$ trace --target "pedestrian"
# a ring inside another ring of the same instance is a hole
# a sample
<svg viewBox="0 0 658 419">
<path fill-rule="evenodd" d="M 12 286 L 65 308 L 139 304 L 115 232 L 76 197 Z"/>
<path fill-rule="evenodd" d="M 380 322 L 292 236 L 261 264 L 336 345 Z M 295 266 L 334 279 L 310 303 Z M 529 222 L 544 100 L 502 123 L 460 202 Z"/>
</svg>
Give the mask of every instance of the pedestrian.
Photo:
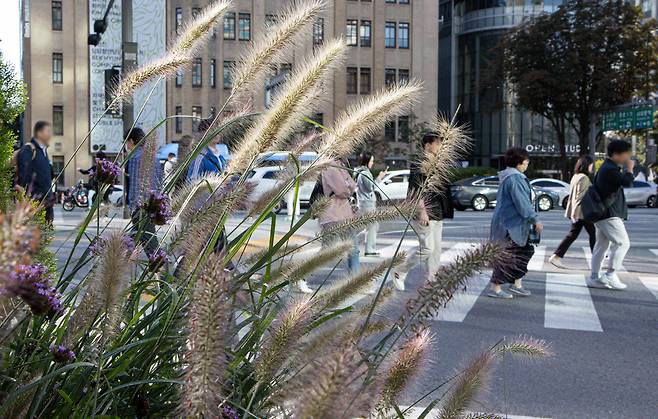
<svg viewBox="0 0 658 419">
<path fill-rule="evenodd" d="M 168 181 L 171 174 L 172 173 L 176 163 L 176 154 L 172 152 L 171 151 L 168 155 L 167 160 L 165 161 L 163 170 L 164 174 L 164 178 Z"/>
<path fill-rule="evenodd" d="M 359 161 L 360 165 L 355 169 L 357 188 L 357 200 L 359 211 L 363 213 L 375 212 L 377 205 L 377 201 L 375 192 L 376 188 L 376 182 L 370 169 L 374 166 L 374 157 L 372 153 L 368 151 L 363 151 L 360 155 Z M 378 223 L 372 223 L 367 228 L 365 243 L 365 256 L 378 256 L 379 254 L 376 249 L 376 244 L 378 228 Z M 386 174 L 386 169 L 377 176 L 377 181 L 381 180 Z"/>
<path fill-rule="evenodd" d="M 491 240 L 504 243 L 508 259 L 505 264 L 499 263 L 495 265 L 490 281 L 490 290 L 487 295 L 494 298 L 511 299 L 513 295 L 522 296 L 530 296 L 531 292 L 523 287 L 522 281 L 528 270 L 528 264 L 535 252 L 534 247 L 530 242 L 531 229 L 539 234 L 543 231 L 543 224 L 539 222 L 538 213 L 533 203 L 532 190 L 528 179 L 524 173 L 527 169 L 530 162 L 529 154 L 524 148 L 514 147 L 506 151 L 504 158 L 506 169 L 499 172 L 500 186 L 497 195 L 496 206 L 491 223 Z M 508 291 L 502 290 L 502 284 L 510 283 Z"/>
<path fill-rule="evenodd" d="M 422 139 L 422 155 L 412 160 L 410 168 L 409 184 L 407 194 L 407 199 L 413 202 L 418 202 L 418 207 L 411 225 L 419 240 L 419 245 L 410 252 L 406 262 L 400 270 L 393 271 L 393 284 L 397 290 L 404 291 L 406 278 L 410 270 L 418 263 L 421 270 L 421 276 L 427 280 L 438 271 L 440 265 L 442 241 L 443 221 L 454 218 L 454 209 L 451 197 L 450 186 L 446 184 L 438 188 L 433 185 L 427 185 L 427 175 L 423 172 L 421 163 L 424 157 L 435 155 L 439 152 L 442 139 L 437 132 L 427 132 Z"/>
<path fill-rule="evenodd" d="M 92 190 L 95 192 L 93 197 L 91 201 L 93 203 L 95 199 L 99 194 L 100 190 L 100 185 L 97 180 L 95 175 L 97 171 L 97 167 L 100 160 L 106 159 L 106 155 L 103 150 L 99 150 L 96 154 L 94 160 L 94 164 L 88 169 L 77 169 L 81 174 L 89 176 L 88 182 L 84 185 L 88 190 Z M 109 199 L 109 195 L 112 190 L 112 186 L 108 187 L 103 196 L 102 204 L 108 203 Z"/>
<path fill-rule="evenodd" d="M 565 213 L 565 217 L 571 221 L 571 228 L 569 232 L 549 259 L 550 263 L 559 268 L 566 269 L 562 261 L 566 253 L 570 247 L 578 237 L 583 228 L 588 232 L 590 250 L 593 251 L 596 240 L 596 230 L 593 222 L 584 220 L 581 205 L 582 198 L 591 184 L 590 176 L 593 174 L 594 162 L 590 156 L 581 156 L 578 160 L 575 166 L 574 174 L 570 182 L 570 193 Z"/>
<path fill-rule="evenodd" d="M 221 135 L 216 135 L 210 139 L 208 144 L 193 161 L 188 170 L 188 179 L 195 179 L 201 177 L 206 174 L 213 173 L 222 173 L 226 167 L 226 159 L 224 150 L 226 147 L 222 142 Z M 204 119 L 197 129 L 201 141 L 209 127 L 210 122 Z"/>
<path fill-rule="evenodd" d="M 620 140 L 615 140 L 610 142 L 607 148 L 607 157 L 595 177 L 594 184 L 606 208 L 603 218 L 595 222 L 596 232 L 596 242 L 592 254 L 592 273 L 586 284 L 590 287 L 622 290 L 628 287 L 622 283 L 617 274 L 630 247 L 630 241 L 624 223 L 628 216 L 628 211 L 623 188 L 632 186 L 634 178 L 633 173 L 635 162 L 631 158 L 631 145 L 627 142 Z M 599 274 L 607 251 L 610 250 L 608 265 L 604 275 Z"/>
<path fill-rule="evenodd" d="M 323 195 L 329 198 L 329 206 L 319 215 L 319 221 L 321 228 L 321 234 L 330 229 L 339 223 L 344 223 L 354 217 L 354 211 L 350 200 L 358 187 L 347 169 L 347 164 L 335 159 L 321 174 L 321 180 Z M 352 248 L 348 257 L 348 269 L 351 274 L 355 274 L 360 271 L 358 232 L 354 230 L 351 234 Z M 335 238 L 322 236 L 322 246 L 325 247 L 335 242 Z"/>
<path fill-rule="evenodd" d="M 54 219 L 54 210 L 55 196 L 52 190 L 52 166 L 47 152 L 52 136 L 52 128 L 50 123 L 45 121 L 37 121 L 34 127 L 33 134 L 33 138 L 19 150 L 16 155 L 16 161 L 17 171 L 16 184 L 25 190 L 27 196 L 36 201 L 41 202 L 45 212 L 45 219 L 48 224 L 52 224 Z"/>
</svg>

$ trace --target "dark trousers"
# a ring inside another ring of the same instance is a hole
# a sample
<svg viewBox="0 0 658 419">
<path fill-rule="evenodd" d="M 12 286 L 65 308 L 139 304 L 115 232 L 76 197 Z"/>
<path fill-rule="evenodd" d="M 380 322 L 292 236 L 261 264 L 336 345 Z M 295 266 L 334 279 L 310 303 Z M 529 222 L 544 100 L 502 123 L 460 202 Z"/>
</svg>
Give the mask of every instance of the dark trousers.
<svg viewBox="0 0 658 419">
<path fill-rule="evenodd" d="M 528 264 L 535 252 L 534 246 L 530 244 L 521 247 L 510 239 L 505 249 L 506 255 L 505 260 L 497 263 L 494 268 L 490 282 L 496 284 L 514 283 L 517 279 L 521 279 L 528 273 Z"/>
<path fill-rule="evenodd" d="M 157 236 L 155 226 L 151 221 L 148 216 L 141 211 L 137 210 L 132 213 L 132 229 L 131 234 L 136 243 L 141 244 L 145 252 L 149 255 L 153 254 L 158 249 L 159 245 L 158 237 Z"/>
<path fill-rule="evenodd" d="M 47 224 L 52 225 L 54 220 L 54 207 L 51 205 L 47 206 L 46 205 L 44 209 L 45 211 L 45 220 Z"/>
<path fill-rule="evenodd" d="M 582 220 L 578 220 L 576 223 L 572 223 L 571 228 L 569 232 L 560 244 L 554 254 L 561 258 L 565 256 L 566 253 L 570 247 L 575 242 L 584 227 L 589 236 L 589 241 L 590 249 L 593 250 L 596 240 L 596 229 L 593 223 L 586 221 Z"/>
</svg>

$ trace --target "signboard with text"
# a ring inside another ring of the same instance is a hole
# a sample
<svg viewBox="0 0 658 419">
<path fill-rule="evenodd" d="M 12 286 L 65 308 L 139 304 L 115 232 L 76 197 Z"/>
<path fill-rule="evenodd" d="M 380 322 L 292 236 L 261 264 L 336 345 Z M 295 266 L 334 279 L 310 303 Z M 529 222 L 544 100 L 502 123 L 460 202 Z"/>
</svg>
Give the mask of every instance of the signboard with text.
<svg viewBox="0 0 658 419">
<path fill-rule="evenodd" d="M 653 127 L 654 123 L 654 117 L 655 109 L 652 107 L 642 107 L 638 108 L 630 108 L 604 113 L 602 118 L 603 126 L 603 131 L 611 131 L 632 130 L 649 129 Z"/>
</svg>

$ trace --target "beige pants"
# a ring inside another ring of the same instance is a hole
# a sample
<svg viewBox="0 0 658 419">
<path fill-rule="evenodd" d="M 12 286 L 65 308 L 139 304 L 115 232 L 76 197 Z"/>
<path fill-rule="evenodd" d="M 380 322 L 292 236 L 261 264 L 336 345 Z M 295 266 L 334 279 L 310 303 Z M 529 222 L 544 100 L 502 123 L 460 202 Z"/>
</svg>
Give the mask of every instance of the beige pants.
<svg viewBox="0 0 658 419">
<path fill-rule="evenodd" d="M 412 220 L 411 224 L 417 234 L 419 242 L 419 246 L 412 249 L 409 253 L 405 264 L 396 272 L 401 280 L 404 281 L 409 271 L 418 265 L 420 268 L 421 277 L 424 281 L 430 278 L 437 272 L 440 266 L 443 222 L 442 220 L 430 220 L 429 225 L 425 226 L 421 226 L 418 222 Z"/>
</svg>

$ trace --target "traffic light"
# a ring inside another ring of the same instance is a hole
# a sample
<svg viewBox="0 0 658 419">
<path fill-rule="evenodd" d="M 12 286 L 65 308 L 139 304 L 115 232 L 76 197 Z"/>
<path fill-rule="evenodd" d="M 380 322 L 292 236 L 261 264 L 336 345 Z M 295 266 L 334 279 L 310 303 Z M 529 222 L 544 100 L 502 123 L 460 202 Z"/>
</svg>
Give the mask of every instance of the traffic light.
<svg viewBox="0 0 658 419">
<path fill-rule="evenodd" d="M 106 110 L 109 106 L 108 114 L 115 117 L 119 117 L 121 115 L 120 104 L 115 104 L 114 106 L 110 107 L 114 99 L 113 93 L 115 88 L 119 84 L 121 71 L 118 67 L 112 67 L 114 68 L 104 70 L 105 80 L 105 106 Z"/>
</svg>

